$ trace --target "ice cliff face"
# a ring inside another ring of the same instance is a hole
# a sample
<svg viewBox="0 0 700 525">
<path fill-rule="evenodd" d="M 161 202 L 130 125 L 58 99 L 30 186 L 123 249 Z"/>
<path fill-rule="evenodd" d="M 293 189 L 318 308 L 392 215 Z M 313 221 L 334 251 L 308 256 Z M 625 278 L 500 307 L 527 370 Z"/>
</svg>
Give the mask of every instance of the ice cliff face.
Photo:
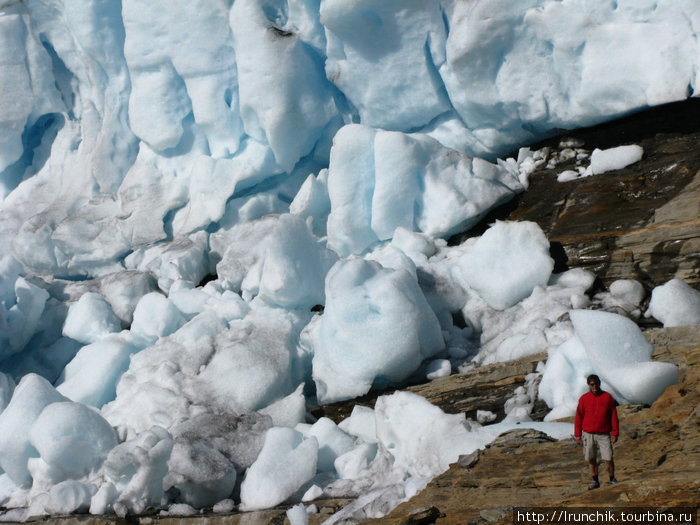
<svg viewBox="0 0 700 525">
<path fill-rule="evenodd" d="M 329 244 L 354 254 L 391 235 L 398 225 L 442 236 L 466 225 L 493 203 L 520 189 L 506 174 L 471 166 L 474 177 L 493 180 L 500 192 L 478 188 L 458 201 L 479 200 L 438 225 L 433 222 L 435 185 L 456 186 L 450 171 L 470 172 L 470 159 L 460 159 L 460 154 L 494 157 L 558 129 L 592 124 L 620 114 L 696 94 L 698 82 L 698 13 L 694 2 L 604 2 L 591 5 L 572 2 L 424 2 L 268 1 L 248 0 L 208 2 L 46 2 L 4 2 L 0 19 L 2 97 L 0 113 L 0 176 L 3 234 L 16 256 L 32 272 L 75 278 L 99 275 L 135 265 L 124 259 L 151 244 L 190 236 L 272 212 L 286 211 L 305 178 L 327 166 L 335 136 L 336 149 L 327 185 L 332 200 L 305 212 L 321 222 L 330 210 Z M 398 218 L 382 216 L 397 209 L 384 196 L 386 180 L 406 194 L 404 205 L 418 210 Z M 371 223 L 351 232 L 348 246 L 345 207 L 372 214 Z M 243 196 L 260 203 L 242 217 L 235 199 Z M 365 125 L 363 132 L 335 134 L 350 123 Z M 384 160 L 388 151 L 404 158 L 403 166 Z"/>
</svg>

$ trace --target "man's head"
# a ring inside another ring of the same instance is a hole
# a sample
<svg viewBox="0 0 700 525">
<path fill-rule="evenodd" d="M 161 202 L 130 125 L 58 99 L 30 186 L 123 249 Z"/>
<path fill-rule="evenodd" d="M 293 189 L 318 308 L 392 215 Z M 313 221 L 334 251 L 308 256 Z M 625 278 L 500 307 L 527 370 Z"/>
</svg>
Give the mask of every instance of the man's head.
<svg viewBox="0 0 700 525">
<path fill-rule="evenodd" d="M 601 393 L 600 385 L 601 383 L 599 378 L 596 374 L 592 374 L 587 377 L 587 383 L 591 392 L 595 395 L 597 395 Z"/>
</svg>

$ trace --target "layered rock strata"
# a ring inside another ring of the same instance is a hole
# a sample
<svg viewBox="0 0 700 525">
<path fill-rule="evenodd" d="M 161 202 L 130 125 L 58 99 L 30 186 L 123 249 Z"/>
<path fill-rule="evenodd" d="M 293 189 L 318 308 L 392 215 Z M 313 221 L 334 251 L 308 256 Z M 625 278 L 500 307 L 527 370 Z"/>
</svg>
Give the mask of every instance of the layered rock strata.
<svg viewBox="0 0 700 525">
<path fill-rule="evenodd" d="M 622 169 L 566 182 L 556 182 L 556 174 L 578 167 L 574 157 L 551 168 L 541 167 L 531 175 L 529 189 L 514 202 L 495 213 L 511 220 L 531 220 L 537 222 L 546 233 L 552 245 L 558 272 L 567 268 L 581 267 L 593 271 L 606 286 L 616 279 L 638 279 L 649 290 L 675 277 L 695 286 L 700 285 L 700 147 L 700 101 L 692 100 L 591 128 L 573 132 L 564 138 L 542 143 L 532 148 L 548 147 L 550 158 L 574 144 L 585 150 L 602 149 L 628 144 L 638 144 L 644 148 L 643 160 Z"/>
</svg>

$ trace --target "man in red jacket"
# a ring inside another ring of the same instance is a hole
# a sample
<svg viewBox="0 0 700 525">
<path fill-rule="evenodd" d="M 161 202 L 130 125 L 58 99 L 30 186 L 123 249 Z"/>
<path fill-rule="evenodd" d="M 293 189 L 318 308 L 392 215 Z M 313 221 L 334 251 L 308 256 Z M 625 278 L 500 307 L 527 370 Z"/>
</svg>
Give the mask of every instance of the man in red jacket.
<svg viewBox="0 0 700 525">
<path fill-rule="evenodd" d="M 575 419 L 575 435 L 576 443 L 583 444 L 584 458 L 588 461 L 592 478 L 589 490 L 599 488 L 597 450 L 600 451 L 601 458 L 605 461 L 611 484 L 617 483 L 614 473 L 614 466 L 612 444 L 616 442 L 619 434 L 619 427 L 616 407 L 617 403 L 611 395 L 600 388 L 600 378 L 596 375 L 589 375 L 587 381 L 590 391 L 582 396 L 579 401 Z"/>
</svg>

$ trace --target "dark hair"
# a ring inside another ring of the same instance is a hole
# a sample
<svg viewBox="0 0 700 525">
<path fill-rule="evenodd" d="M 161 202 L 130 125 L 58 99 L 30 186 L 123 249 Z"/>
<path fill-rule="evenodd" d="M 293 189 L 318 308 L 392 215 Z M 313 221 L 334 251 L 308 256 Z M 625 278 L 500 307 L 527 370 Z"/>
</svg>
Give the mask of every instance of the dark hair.
<svg viewBox="0 0 700 525">
<path fill-rule="evenodd" d="M 592 374 L 587 377 L 587 383 L 595 382 L 596 384 L 600 385 L 600 379 L 596 374 Z"/>
</svg>

